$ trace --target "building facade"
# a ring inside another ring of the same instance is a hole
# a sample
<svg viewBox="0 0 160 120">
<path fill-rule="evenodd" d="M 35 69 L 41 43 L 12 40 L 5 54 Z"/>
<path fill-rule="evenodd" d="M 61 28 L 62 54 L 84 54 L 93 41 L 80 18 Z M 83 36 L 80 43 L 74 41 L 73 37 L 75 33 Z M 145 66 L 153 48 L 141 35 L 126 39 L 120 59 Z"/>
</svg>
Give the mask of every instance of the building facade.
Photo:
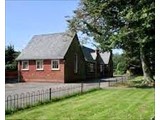
<svg viewBox="0 0 160 120">
<path fill-rule="evenodd" d="M 83 80 L 88 79 L 93 79 L 99 77 L 109 77 L 113 76 L 113 72 L 112 71 L 112 75 L 110 70 L 113 70 L 112 65 L 112 59 L 110 52 L 95 52 L 95 50 L 85 47 L 80 45 L 77 34 L 74 34 L 65 32 L 65 33 L 46 34 L 40 35 L 35 35 L 21 53 L 16 60 L 18 61 L 18 75 L 19 81 L 30 82 L 60 82 L 64 83 L 69 82 L 74 82 Z M 107 57 L 104 56 L 107 55 Z"/>
</svg>

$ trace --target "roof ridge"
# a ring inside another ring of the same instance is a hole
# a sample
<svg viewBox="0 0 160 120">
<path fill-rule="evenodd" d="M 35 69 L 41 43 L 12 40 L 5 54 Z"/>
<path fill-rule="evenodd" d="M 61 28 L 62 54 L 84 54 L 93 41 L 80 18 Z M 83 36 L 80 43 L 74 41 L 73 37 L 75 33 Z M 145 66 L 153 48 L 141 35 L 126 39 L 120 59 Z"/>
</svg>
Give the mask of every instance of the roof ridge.
<svg viewBox="0 0 160 120">
<path fill-rule="evenodd" d="M 88 49 L 95 50 L 95 49 L 88 47 L 87 47 L 83 45 L 80 46 L 84 47 Z"/>
<path fill-rule="evenodd" d="M 57 32 L 55 33 L 47 33 L 37 34 L 33 36 L 44 36 L 53 35 L 60 34 L 64 34 L 68 32 Z"/>
</svg>

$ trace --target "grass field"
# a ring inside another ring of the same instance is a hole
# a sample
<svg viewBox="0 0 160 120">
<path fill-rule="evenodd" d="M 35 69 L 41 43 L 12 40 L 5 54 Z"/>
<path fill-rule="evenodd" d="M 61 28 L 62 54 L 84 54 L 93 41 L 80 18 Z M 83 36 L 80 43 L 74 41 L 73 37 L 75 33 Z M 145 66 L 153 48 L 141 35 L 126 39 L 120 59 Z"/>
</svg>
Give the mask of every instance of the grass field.
<svg viewBox="0 0 160 120">
<path fill-rule="evenodd" d="M 152 117 L 154 116 L 154 89 L 135 89 L 133 88 L 127 89 L 123 88 L 125 89 L 111 89 L 99 90 L 78 96 L 66 99 L 60 101 L 47 104 L 35 107 L 21 111 L 15 113 L 11 115 L 6 115 L 6 119 L 36 119 L 41 120 L 41 119 L 62 120 L 148 120 Z"/>
</svg>

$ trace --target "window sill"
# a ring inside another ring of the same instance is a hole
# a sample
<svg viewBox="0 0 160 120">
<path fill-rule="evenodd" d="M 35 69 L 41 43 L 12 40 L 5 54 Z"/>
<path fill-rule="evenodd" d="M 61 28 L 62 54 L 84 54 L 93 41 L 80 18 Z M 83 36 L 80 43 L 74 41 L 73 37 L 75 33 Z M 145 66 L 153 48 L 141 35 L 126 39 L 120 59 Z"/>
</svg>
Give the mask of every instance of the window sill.
<svg viewBox="0 0 160 120">
<path fill-rule="evenodd" d="M 60 69 L 50 69 L 53 71 L 60 71 Z"/>
<path fill-rule="evenodd" d="M 96 73 L 93 71 L 89 71 L 89 73 Z"/>
<path fill-rule="evenodd" d="M 44 71 L 44 69 L 36 69 L 36 71 Z"/>
<path fill-rule="evenodd" d="M 23 71 L 29 71 L 29 69 L 20 69 Z"/>
</svg>

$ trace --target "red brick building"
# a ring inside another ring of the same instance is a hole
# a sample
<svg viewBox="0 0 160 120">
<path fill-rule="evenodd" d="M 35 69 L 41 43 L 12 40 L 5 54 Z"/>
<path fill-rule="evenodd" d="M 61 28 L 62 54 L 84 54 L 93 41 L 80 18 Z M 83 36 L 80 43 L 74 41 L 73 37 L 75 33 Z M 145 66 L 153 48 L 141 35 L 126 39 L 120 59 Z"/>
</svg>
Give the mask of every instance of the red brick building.
<svg viewBox="0 0 160 120">
<path fill-rule="evenodd" d="M 107 71 L 109 64 L 112 64 L 111 55 L 109 52 L 105 53 L 107 55 L 108 63 L 100 61 L 100 57 L 102 60 L 103 58 L 104 53 L 99 53 L 99 51 L 96 55 L 95 51 L 89 48 L 87 48 L 93 51 L 89 53 L 93 58 L 91 61 L 88 58 L 85 53 L 86 52 L 85 47 L 81 46 L 78 39 L 77 34 L 71 34 L 66 32 L 66 33 L 45 34 L 41 35 L 35 35 L 28 44 L 18 57 L 16 60 L 18 61 L 18 77 L 20 81 L 31 82 L 35 81 L 52 82 L 73 82 L 90 78 L 102 77 L 113 76 L 113 71 L 112 74 L 108 73 L 112 71 Z M 93 62 L 95 64 L 90 64 Z M 101 65 L 102 67 L 99 66 Z"/>
</svg>

